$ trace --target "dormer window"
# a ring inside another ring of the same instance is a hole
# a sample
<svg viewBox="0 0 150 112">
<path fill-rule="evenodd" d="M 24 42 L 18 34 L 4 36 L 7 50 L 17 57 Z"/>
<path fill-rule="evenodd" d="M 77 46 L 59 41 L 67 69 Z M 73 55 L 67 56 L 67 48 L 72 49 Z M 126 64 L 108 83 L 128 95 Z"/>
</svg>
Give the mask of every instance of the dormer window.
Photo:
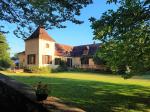
<svg viewBox="0 0 150 112">
<path fill-rule="evenodd" d="M 69 51 L 65 51 L 65 55 L 70 55 L 70 52 Z"/>
<path fill-rule="evenodd" d="M 88 55 L 89 51 L 89 46 L 86 46 L 83 50 L 83 55 Z"/>
<path fill-rule="evenodd" d="M 49 44 L 47 42 L 46 47 L 47 48 L 49 48 Z"/>
</svg>

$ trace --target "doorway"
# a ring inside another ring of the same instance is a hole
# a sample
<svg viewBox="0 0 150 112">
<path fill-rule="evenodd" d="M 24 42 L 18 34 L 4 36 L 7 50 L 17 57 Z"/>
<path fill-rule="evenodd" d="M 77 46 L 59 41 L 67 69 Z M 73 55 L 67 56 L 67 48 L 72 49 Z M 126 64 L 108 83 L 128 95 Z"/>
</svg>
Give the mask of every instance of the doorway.
<svg viewBox="0 0 150 112">
<path fill-rule="evenodd" d="M 72 67 L 72 58 L 67 58 L 67 65 L 68 67 Z"/>
</svg>

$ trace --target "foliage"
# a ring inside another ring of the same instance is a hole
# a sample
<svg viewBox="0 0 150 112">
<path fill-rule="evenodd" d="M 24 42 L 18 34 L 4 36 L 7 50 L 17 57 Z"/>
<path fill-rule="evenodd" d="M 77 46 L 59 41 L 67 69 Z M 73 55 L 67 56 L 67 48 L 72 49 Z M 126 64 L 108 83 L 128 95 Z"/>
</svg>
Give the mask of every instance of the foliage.
<svg viewBox="0 0 150 112">
<path fill-rule="evenodd" d="M 51 72 L 51 68 L 49 67 L 44 67 L 32 66 L 28 66 L 24 68 L 24 72 L 35 73 L 50 73 Z"/>
<path fill-rule="evenodd" d="M 4 59 L 0 59 L 0 70 L 4 70 L 8 68 L 12 65 L 14 64 L 12 64 L 13 62 L 8 58 L 2 58 Z"/>
<path fill-rule="evenodd" d="M 52 72 L 63 72 L 68 70 L 68 67 L 66 61 L 62 60 L 61 60 L 59 65 L 58 68 L 53 69 Z"/>
<path fill-rule="evenodd" d="M 95 64 L 99 65 L 103 64 L 104 66 L 106 63 L 107 62 L 103 59 L 100 59 L 102 58 L 98 55 L 97 51 L 96 53 L 93 57 L 93 60 Z M 98 50 L 99 50 L 99 49 L 98 48 Z"/>
<path fill-rule="evenodd" d="M 6 39 L 3 34 L 0 33 L 0 69 L 5 69 L 10 67 L 12 63 L 11 58 L 10 60 L 9 48 L 8 44 L 6 40 Z"/>
<path fill-rule="evenodd" d="M 106 75 L 108 75 L 112 73 L 112 72 L 109 68 L 105 70 L 95 69 L 87 69 L 76 67 L 70 69 L 69 68 L 68 73 L 102 73 Z"/>
<path fill-rule="evenodd" d="M 48 94 L 48 85 L 46 84 L 41 83 L 43 82 L 38 82 L 38 83 L 35 87 L 34 85 L 36 94 Z"/>
<path fill-rule="evenodd" d="M 122 0 L 107 0 L 107 3 L 111 4 L 109 3 L 115 3 L 115 4 L 121 1 Z M 150 0 L 144 0 L 144 5 L 150 4 Z M 129 1 L 131 0 L 128 0 Z M 126 0 L 126 1 L 127 1 L 127 0 Z"/>
<path fill-rule="evenodd" d="M 40 25 L 44 26 L 47 29 L 55 28 L 55 27 L 59 28 L 63 28 L 65 27 L 64 22 L 66 21 L 70 21 L 76 24 L 80 24 L 83 22 L 75 17 L 80 15 L 80 10 L 88 5 L 92 3 L 92 0 L 49 0 L 22 0 L 24 1 L 16 0 L 1 0 L 0 5 L 0 19 L 1 21 L 5 21 L 12 24 L 13 23 L 17 24 L 17 28 L 14 32 L 15 35 L 19 37 L 20 37 L 21 34 L 25 39 L 27 37 L 27 33 L 23 30 L 27 29 L 26 30 L 28 29 L 30 34 L 33 30 L 36 30 L 34 28 Z M 5 28 L 3 27 L 5 26 L 1 25 L 0 30 L 0 32 L 7 32 L 1 29 Z"/>
<path fill-rule="evenodd" d="M 92 29 L 94 29 L 94 35 L 95 35 L 94 39 L 96 39 L 101 40 L 103 44 L 99 51 L 97 53 L 100 58 L 106 60 L 107 65 L 111 67 L 111 69 L 115 71 L 119 71 L 120 65 L 126 71 L 131 72 L 135 72 L 146 71 L 150 70 L 150 12 L 149 5 L 144 5 L 143 1 L 137 0 L 119 0 L 120 6 L 116 11 L 110 10 L 104 13 L 103 14 L 99 20 L 97 20 L 93 18 L 90 19 L 92 23 Z"/>
<path fill-rule="evenodd" d="M 16 52 L 12 58 L 14 59 L 14 60 L 19 58 L 19 54 L 17 53 Z"/>
</svg>

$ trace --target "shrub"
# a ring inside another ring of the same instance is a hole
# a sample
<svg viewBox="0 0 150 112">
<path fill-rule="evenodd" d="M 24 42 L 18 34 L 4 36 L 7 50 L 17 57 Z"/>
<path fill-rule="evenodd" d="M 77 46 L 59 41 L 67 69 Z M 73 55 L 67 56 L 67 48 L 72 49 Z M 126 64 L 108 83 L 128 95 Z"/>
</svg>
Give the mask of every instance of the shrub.
<svg viewBox="0 0 150 112">
<path fill-rule="evenodd" d="M 0 71 L 1 69 L 2 71 L 6 69 L 1 66 L 0 67 Z"/>
<path fill-rule="evenodd" d="M 55 69 L 52 69 L 52 72 L 61 72 L 68 71 L 67 63 L 65 61 L 61 60 L 60 63 L 59 67 Z"/>
<path fill-rule="evenodd" d="M 104 70 L 96 69 L 91 69 L 77 68 L 73 68 L 68 71 L 73 72 L 83 72 L 87 73 L 85 72 L 90 73 L 98 73 L 111 74 L 113 72 L 108 69 Z"/>
<path fill-rule="evenodd" d="M 0 62 L 0 70 L 5 70 L 11 66 L 12 65 L 12 61 L 9 59 L 1 59 Z"/>
<path fill-rule="evenodd" d="M 37 96 L 37 101 L 41 101 L 46 99 L 48 95 L 49 91 L 48 89 L 48 85 L 41 82 L 37 82 L 39 83 L 35 86 L 36 98 Z"/>
<path fill-rule="evenodd" d="M 49 67 L 44 67 L 32 66 L 28 66 L 24 68 L 24 72 L 35 73 L 50 73 L 51 72 L 51 68 Z"/>
<path fill-rule="evenodd" d="M 126 72 L 127 70 L 125 65 L 120 65 L 118 68 L 117 73 L 120 74 L 126 74 Z"/>
<path fill-rule="evenodd" d="M 38 94 L 48 94 L 48 85 L 46 84 L 41 83 L 43 82 L 37 82 L 39 83 L 35 85 L 37 86 L 33 86 L 35 87 L 35 92 Z"/>
</svg>

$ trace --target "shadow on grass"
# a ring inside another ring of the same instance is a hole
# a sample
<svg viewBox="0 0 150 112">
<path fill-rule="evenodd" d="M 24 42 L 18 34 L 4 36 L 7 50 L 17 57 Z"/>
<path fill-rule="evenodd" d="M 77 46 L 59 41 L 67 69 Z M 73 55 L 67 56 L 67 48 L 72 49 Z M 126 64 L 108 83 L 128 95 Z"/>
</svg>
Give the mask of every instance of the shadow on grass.
<svg viewBox="0 0 150 112">
<path fill-rule="evenodd" d="M 11 76 L 15 79 L 22 82 L 27 84 L 32 85 L 38 82 L 39 81 L 41 81 L 48 84 L 50 89 L 49 95 L 57 97 L 65 101 L 67 104 L 79 107 L 87 111 L 88 112 L 131 112 L 129 111 L 136 112 L 140 111 L 145 112 L 149 112 L 150 110 L 150 87 L 146 87 L 134 85 L 125 85 L 109 83 L 100 82 L 92 81 L 88 81 L 60 78 L 51 78 L 32 76 Z"/>
</svg>

